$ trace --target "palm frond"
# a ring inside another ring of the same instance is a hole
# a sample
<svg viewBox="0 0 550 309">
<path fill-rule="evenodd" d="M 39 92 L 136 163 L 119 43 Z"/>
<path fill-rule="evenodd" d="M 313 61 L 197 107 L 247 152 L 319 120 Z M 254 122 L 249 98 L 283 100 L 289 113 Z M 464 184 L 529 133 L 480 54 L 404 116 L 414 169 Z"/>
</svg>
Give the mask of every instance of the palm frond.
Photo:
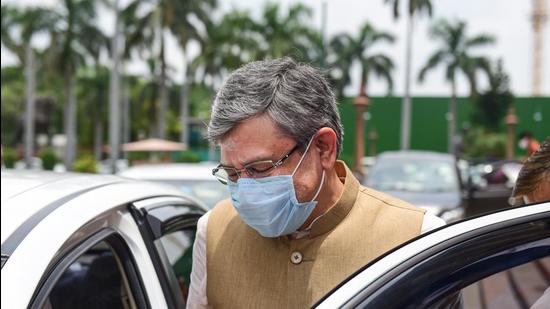
<svg viewBox="0 0 550 309">
<path fill-rule="evenodd" d="M 431 55 L 426 63 L 421 69 L 418 76 L 418 80 L 419 82 L 423 82 L 427 73 L 432 70 L 444 61 L 446 54 L 445 50 L 438 50 Z"/>
</svg>

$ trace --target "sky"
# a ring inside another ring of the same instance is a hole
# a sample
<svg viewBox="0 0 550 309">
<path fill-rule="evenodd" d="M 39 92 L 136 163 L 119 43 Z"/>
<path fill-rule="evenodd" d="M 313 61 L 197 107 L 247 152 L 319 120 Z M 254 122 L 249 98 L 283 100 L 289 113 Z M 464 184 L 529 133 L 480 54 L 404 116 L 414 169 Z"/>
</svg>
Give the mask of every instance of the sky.
<svg viewBox="0 0 550 309">
<path fill-rule="evenodd" d="M 505 70 L 510 76 L 512 90 L 516 96 L 530 96 L 532 89 L 532 54 L 533 36 L 530 16 L 531 12 L 531 1 L 525 0 L 433 0 L 434 12 L 431 20 L 423 16 L 416 20 L 413 45 L 412 83 L 410 88 L 414 96 L 448 96 L 451 90 L 450 85 L 444 80 L 444 69 L 437 69 L 430 73 L 422 84 L 415 81 L 418 73 L 430 54 L 438 48 L 438 43 L 430 39 L 429 30 L 434 21 L 442 18 L 452 21 L 464 20 L 467 24 L 467 35 L 472 36 L 484 33 L 493 35 L 497 42 L 491 46 L 477 49 L 472 52 L 478 55 L 485 55 L 493 59 L 502 59 Z M 329 38 L 333 35 L 344 32 L 356 34 L 360 26 L 367 20 L 377 29 L 392 33 L 396 38 L 396 43 L 377 46 L 373 51 L 384 52 L 392 58 L 396 67 L 394 74 L 394 95 L 402 95 L 404 87 L 404 72 L 406 17 L 394 21 L 391 6 L 385 5 L 384 0 L 279 0 L 284 12 L 293 3 L 302 2 L 313 9 L 313 16 L 309 21 L 313 27 L 321 29 L 322 2 L 326 2 L 327 8 L 326 34 Z M 221 12 L 227 12 L 234 8 L 249 10 L 253 16 L 258 17 L 267 1 L 257 0 L 219 0 Z M 173 68 L 172 77 L 175 81 L 182 81 L 183 58 L 180 50 L 175 41 L 168 42 L 167 59 Z M 545 24 L 545 62 L 543 70 L 542 95 L 550 96 L 550 21 Z M 371 79 L 368 91 L 373 96 L 386 94 L 386 84 L 382 81 Z M 98 16 L 98 24 L 108 33 L 112 32 L 113 19 L 109 12 L 104 12 Z M 137 58 L 126 66 L 129 72 L 146 74 L 148 70 L 146 64 Z M 5 0 L 1 1 L 25 5 L 54 5 L 58 2 L 54 0 Z M 352 73 L 354 77 L 352 83 L 346 90 L 346 95 L 354 95 L 358 87 L 359 79 L 359 71 L 356 67 Z M 15 58 L 2 47 L 1 58 L 1 66 L 17 63 Z M 458 94 L 464 96 L 469 94 L 469 87 L 464 77 L 458 79 Z M 37 38 L 35 43 L 37 47 L 46 44 L 46 38 Z M 487 84 L 486 80 L 480 75 L 479 83 L 482 90 Z M 198 47 L 194 46 L 190 48 L 190 57 L 199 52 Z"/>
</svg>

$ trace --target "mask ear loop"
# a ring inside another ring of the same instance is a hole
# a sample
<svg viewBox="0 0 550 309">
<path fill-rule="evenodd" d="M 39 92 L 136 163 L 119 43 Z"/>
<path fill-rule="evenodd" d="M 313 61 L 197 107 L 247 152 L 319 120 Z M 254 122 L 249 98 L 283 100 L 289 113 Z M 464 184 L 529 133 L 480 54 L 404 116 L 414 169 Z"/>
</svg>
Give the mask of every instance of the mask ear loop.
<svg viewBox="0 0 550 309">
<path fill-rule="evenodd" d="M 323 169 L 321 181 L 318 189 L 316 193 L 312 199 L 311 201 L 314 201 L 318 196 L 319 195 L 324 183 L 325 177 L 325 170 Z"/>
<path fill-rule="evenodd" d="M 291 176 L 293 177 L 306 155 L 311 145 L 314 138 L 314 136 L 313 136 L 308 143 L 308 144 L 304 153 L 300 159 Z M 325 171 L 323 168 L 321 181 L 318 189 L 311 201 L 314 201 L 318 196 L 319 195 L 324 183 L 325 177 Z"/>
<path fill-rule="evenodd" d="M 313 136 L 308 143 L 308 144 L 304 153 L 300 159 L 297 165 L 291 175 L 293 177 L 296 172 L 301 164 L 307 153 L 309 149 L 310 145 L 311 145 L 314 138 Z"/>
</svg>

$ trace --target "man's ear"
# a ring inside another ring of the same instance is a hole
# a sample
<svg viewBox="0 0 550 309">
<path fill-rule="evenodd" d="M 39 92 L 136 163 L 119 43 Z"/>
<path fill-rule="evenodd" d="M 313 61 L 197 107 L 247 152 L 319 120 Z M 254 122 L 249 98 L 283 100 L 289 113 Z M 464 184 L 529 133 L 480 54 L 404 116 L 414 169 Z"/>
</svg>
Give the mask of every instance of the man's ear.
<svg viewBox="0 0 550 309">
<path fill-rule="evenodd" d="M 322 165 L 325 170 L 329 170 L 333 168 L 337 158 L 337 136 L 335 132 L 332 128 L 324 127 L 319 129 L 316 135 L 315 147 L 318 149 L 320 156 Z"/>
</svg>

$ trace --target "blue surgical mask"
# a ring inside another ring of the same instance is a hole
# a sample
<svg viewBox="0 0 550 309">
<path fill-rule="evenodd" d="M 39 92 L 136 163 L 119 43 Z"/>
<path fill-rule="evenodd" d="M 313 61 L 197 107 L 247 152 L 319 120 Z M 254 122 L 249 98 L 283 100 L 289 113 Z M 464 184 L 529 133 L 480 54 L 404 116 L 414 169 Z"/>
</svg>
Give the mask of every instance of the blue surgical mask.
<svg viewBox="0 0 550 309">
<path fill-rule="evenodd" d="M 311 201 L 300 203 L 297 199 L 293 182 L 293 177 L 305 156 L 313 139 L 308 144 L 306 150 L 302 156 L 298 164 L 291 175 L 283 175 L 266 177 L 254 179 L 250 178 L 241 178 L 236 182 L 229 182 L 229 188 L 233 205 L 242 220 L 248 225 L 257 231 L 264 237 L 276 237 L 293 233 L 303 224 L 310 215 L 317 204 L 316 199 L 324 183 L 325 171 L 323 171 L 320 185 Z"/>
</svg>

